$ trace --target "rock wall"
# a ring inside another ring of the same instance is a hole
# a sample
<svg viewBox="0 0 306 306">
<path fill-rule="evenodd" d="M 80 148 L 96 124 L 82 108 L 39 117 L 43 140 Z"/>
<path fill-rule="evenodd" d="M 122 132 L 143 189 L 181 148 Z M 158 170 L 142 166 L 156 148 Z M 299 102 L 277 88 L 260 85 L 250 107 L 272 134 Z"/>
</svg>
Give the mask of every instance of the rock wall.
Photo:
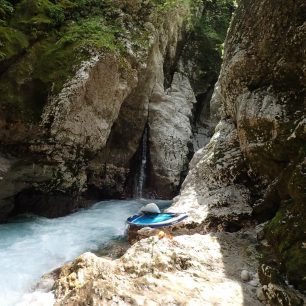
<svg viewBox="0 0 306 306">
<path fill-rule="evenodd" d="M 1 220 L 12 214 L 29 211 L 47 216 L 61 215 L 89 203 L 83 198 L 103 198 L 132 196 L 133 184 L 139 161 L 139 152 L 145 127 L 148 131 L 147 179 L 145 183 L 145 195 L 169 198 L 176 194 L 183 178 L 186 174 L 188 162 L 193 151 L 195 108 L 199 114 L 207 111 L 197 99 L 197 95 L 204 95 L 210 92 L 221 64 L 220 52 L 215 49 L 223 40 L 232 10 L 231 2 L 210 7 L 209 2 L 177 1 L 172 2 L 162 1 L 152 3 L 140 1 L 93 1 L 90 7 L 78 2 L 71 6 L 66 3 L 37 2 L 30 0 L 23 0 L 14 5 L 2 16 L 4 27 L 0 32 L 5 39 L 4 44 L 7 48 L 0 59 L 0 106 L 3 111 L 0 115 L 0 154 L 4 161 L 0 186 Z M 213 66 L 198 61 L 201 56 L 200 47 L 205 42 L 208 46 L 204 52 L 212 57 Z M 28 42 L 13 50 L 9 47 L 21 36 Z M 33 21 L 38 16 L 44 16 L 50 23 L 48 27 Z M 204 78 L 205 86 L 196 81 L 204 75 L 210 75 L 214 70 L 214 77 Z M 221 38 L 212 40 L 207 33 L 216 30 Z M 188 55 L 193 47 L 198 50 L 194 58 Z M 200 67 L 197 73 L 191 73 L 191 67 Z M 18 36 L 8 38 L 7 33 L 14 33 Z M 31 30 L 33 26 L 37 32 Z M 6 167 L 7 163 L 13 167 Z"/>
<path fill-rule="evenodd" d="M 151 170 L 149 172 L 150 187 L 158 192 L 158 195 L 162 195 L 168 197 L 176 193 L 180 185 L 183 172 L 187 172 L 187 166 L 189 161 L 190 145 L 191 139 L 193 134 L 191 125 L 192 109 L 196 103 L 196 99 L 188 78 L 182 73 L 178 72 L 174 74 L 172 83 L 170 88 L 164 91 L 163 87 L 158 84 L 153 91 L 149 107 L 149 119 L 150 137 L 149 141 Z"/>
<path fill-rule="evenodd" d="M 250 205 L 251 201 L 251 195 L 250 191 L 246 185 L 247 179 L 245 173 L 247 169 L 244 158 L 240 150 L 237 132 L 234 125 L 233 121 L 229 119 L 223 119 L 217 126 L 214 135 L 207 146 L 202 149 L 195 154 L 190 164 L 190 170 L 183 184 L 179 197 L 176 197 L 170 211 L 184 212 L 188 211 L 189 215 L 188 221 L 188 227 L 196 231 L 205 232 L 212 230 L 218 230 L 235 231 L 240 229 L 251 220 L 252 210 Z"/>
<path fill-rule="evenodd" d="M 283 273 L 283 277 L 273 278 L 261 277 L 264 284 L 268 285 L 268 278 L 276 287 L 284 285 L 286 280 L 300 290 L 305 290 L 305 215 L 306 178 L 305 173 L 305 139 L 306 135 L 305 114 L 306 105 L 305 92 L 305 67 L 306 63 L 305 46 L 306 41 L 305 18 L 306 7 L 304 1 L 295 1 L 277 2 L 271 0 L 251 1 L 241 1 L 230 28 L 225 46 L 224 60 L 212 103 L 212 108 L 221 120 L 210 143 L 203 149 L 196 153 L 191 164 L 191 169 L 182 187 L 181 195 L 175 199 L 174 209 L 190 211 L 192 218 L 187 222 L 189 227 L 198 229 L 216 227 L 221 222 L 221 228 L 240 228 L 246 219 L 264 221 L 268 221 L 264 231 L 264 262 Z M 276 304 L 287 299 L 283 296 L 277 301 L 281 295 L 279 290 L 272 299 Z M 266 290 L 267 295 L 274 296 Z"/>
<path fill-rule="evenodd" d="M 2 219 L 9 214 L 30 211 L 48 216 L 61 215 L 85 203 L 77 198 L 88 189 L 98 191 L 98 197 L 125 196 L 128 183 L 128 176 L 132 177 L 133 159 L 137 152 L 145 126 L 148 120 L 148 111 L 150 98 L 158 76 L 163 73 L 166 58 L 174 65 L 178 50 L 178 44 L 183 42 L 191 24 L 191 20 L 199 8 L 190 3 L 182 3 L 164 8 L 156 4 L 150 6 L 139 1 L 107 5 L 106 17 L 111 24 L 116 21 L 117 26 L 125 27 L 121 37 L 112 45 L 88 48 L 89 58 L 82 62 L 73 77 L 65 83 L 59 93 L 53 92 L 53 84 L 39 122 L 32 122 L 29 116 L 25 119 L 17 112 L 10 121 L 8 110 L 3 111 L 0 121 L 3 127 L 1 131 L 1 156 L 3 156 L 3 166 L 0 196 Z M 1 104 L 7 108 L 8 101 L 3 94 Z M 83 21 L 82 30 L 87 31 L 87 21 Z M 22 63 L 18 62 L 8 69 L 15 69 Z M 7 87 L 1 87 L 3 93 L 9 95 Z M 51 205 L 52 198 L 56 199 L 57 205 Z M 116 20 L 112 19 L 119 13 L 122 14 Z M 100 30 L 98 24 L 92 31 Z M 109 29 L 105 26 L 100 34 Z M 7 161 L 12 167 L 6 167 Z M 35 77 L 29 73 L 28 78 Z M 31 61 L 28 65 L 35 66 Z M 137 16 L 143 16 L 139 21 Z M 71 65 L 75 64 L 71 58 Z"/>
<path fill-rule="evenodd" d="M 89 185 L 100 192 L 101 195 L 108 196 L 112 195 L 117 196 L 122 195 L 126 193 L 131 195 L 133 180 L 137 164 L 137 152 L 140 145 L 145 126 L 148 125 L 149 131 L 149 143 L 150 149 L 154 150 L 151 144 L 161 141 L 164 137 L 160 132 L 154 133 L 154 126 L 151 124 L 156 116 L 151 110 L 155 98 L 159 87 L 160 96 L 165 95 L 164 83 L 165 79 L 164 74 L 164 66 L 169 65 L 166 61 L 173 62 L 180 51 L 180 46 L 184 41 L 186 34 L 186 17 L 190 12 L 185 10 L 179 11 L 175 11 L 169 12 L 166 19 L 155 28 L 151 23 L 151 45 L 144 57 L 146 59 L 138 73 L 139 82 L 133 91 L 124 102 L 117 120 L 116 120 L 105 148 L 99 152 L 97 158 L 92 159 L 89 170 Z M 161 191 L 160 195 L 168 196 L 174 191 L 166 188 L 164 193 Z M 151 158 L 152 168 L 155 169 L 156 159 Z M 171 180 L 173 174 L 167 171 L 167 180 Z M 156 190 L 159 194 L 159 187 L 152 184 L 151 189 Z M 180 167 L 175 174 L 179 176 L 182 170 Z M 163 110 L 167 117 L 168 110 Z M 182 138 L 183 142 L 189 141 Z M 155 155 L 152 150 L 151 156 Z M 193 105 L 189 105 L 190 110 Z"/>
</svg>

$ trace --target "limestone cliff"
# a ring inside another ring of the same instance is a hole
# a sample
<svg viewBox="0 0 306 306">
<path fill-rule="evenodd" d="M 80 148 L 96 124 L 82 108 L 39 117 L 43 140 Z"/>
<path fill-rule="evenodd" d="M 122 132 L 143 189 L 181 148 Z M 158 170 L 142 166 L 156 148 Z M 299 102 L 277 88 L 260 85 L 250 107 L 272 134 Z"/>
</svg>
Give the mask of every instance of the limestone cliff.
<svg viewBox="0 0 306 306">
<path fill-rule="evenodd" d="M 17 3 L 6 1 L 0 2 L 0 36 L 3 42 L 0 54 L 0 107 L 0 153 L 1 157 L 0 206 L 0 219 L 19 212 L 30 211 L 48 216 L 62 215 L 87 204 L 83 197 L 124 197 L 133 195 L 133 178 L 138 171 L 140 150 L 144 130 L 148 129 L 147 178 L 144 188 L 147 194 L 163 197 L 170 197 L 176 194 L 186 172 L 191 153 L 195 125 L 199 126 L 193 112 L 197 106 L 198 114 L 204 110 L 202 97 L 210 94 L 220 67 L 221 59 L 219 47 L 223 41 L 233 8 L 232 1 L 222 1 L 213 5 L 208 1 L 95 1 L 40 1 L 24 0 Z M 206 46 L 204 52 L 210 60 L 200 61 L 202 44 Z M 194 56 L 190 56 L 191 48 L 198 50 Z M 199 71 L 192 73 L 191 68 L 197 66 Z M 199 85 L 201 77 L 205 81 Z"/>
<path fill-rule="evenodd" d="M 266 286 L 271 281 L 275 287 L 284 285 L 288 281 L 301 290 L 305 290 L 305 272 L 306 268 L 305 245 L 305 203 L 306 191 L 305 160 L 306 156 L 305 145 L 306 134 L 305 115 L 306 104 L 305 93 L 305 69 L 306 65 L 305 46 L 306 41 L 305 18 L 306 7 L 304 1 L 294 1 L 276 2 L 271 0 L 251 1 L 246 0 L 241 2 L 230 28 L 225 46 L 224 60 L 219 79 L 211 105 L 211 109 L 221 120 L 209 145 L 197 153 L 191 163 L 191 169 L 185 181 L 180 195 L 175 202 L 175 209 L 191 211 L 190 227 L 207 230 L 214 227 L 229 229 L 240 229 L 247 219 L 251 220 L 268 221 L 262 239 L 264 239 L 263 262 L 274 269 L 283 272 L 283 278 L 270 272 L 264 273 L 265 267 L 261 271 L 261 280 Z M 289 303 L 287 298 L 277 288 L 273 295 L 267 288 L 267 294 L 274 303 Z"/>
</svg>

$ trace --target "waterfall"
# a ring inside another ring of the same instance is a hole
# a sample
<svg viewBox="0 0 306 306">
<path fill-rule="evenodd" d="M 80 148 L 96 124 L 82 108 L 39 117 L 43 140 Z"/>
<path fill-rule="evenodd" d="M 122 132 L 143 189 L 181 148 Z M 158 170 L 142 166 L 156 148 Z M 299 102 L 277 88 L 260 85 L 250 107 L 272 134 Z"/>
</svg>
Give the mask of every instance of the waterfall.
<svg viewBox="0 0 306 306">
<path fill-rule="evenodd" d="M 143 196 L 143 191 L 146 181 L 146 172 L 148 149 L 147 144 L 148 146 L 148 127 L 146 126 L 143 134 L 139 152 L 139 162 L 137 170 L 135 177 L 134 186 L 134 198 L 142 198 Z"/>
</svg>

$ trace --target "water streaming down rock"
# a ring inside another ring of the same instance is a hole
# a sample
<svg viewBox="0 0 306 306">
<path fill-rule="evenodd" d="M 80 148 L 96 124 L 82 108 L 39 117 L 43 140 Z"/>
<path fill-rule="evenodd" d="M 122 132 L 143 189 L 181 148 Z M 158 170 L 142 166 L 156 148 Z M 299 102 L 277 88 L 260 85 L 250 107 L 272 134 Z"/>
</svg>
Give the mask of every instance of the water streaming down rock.
<svg viewBox="0 0 306 306">
<path fill-rule="evenodd" d="M 143 198 L 144 194 L 143 196 L 144 189 L 146 182 L 147 159 L 148 151 L 148 127 L 146 126 L 143 134 L 139 152 L 139 158 L 138 160 L 139 162 L 137 166 L 137 171 L 134 180 L 134 190 L 133 194 L 134 198 Z"/>
</svg>

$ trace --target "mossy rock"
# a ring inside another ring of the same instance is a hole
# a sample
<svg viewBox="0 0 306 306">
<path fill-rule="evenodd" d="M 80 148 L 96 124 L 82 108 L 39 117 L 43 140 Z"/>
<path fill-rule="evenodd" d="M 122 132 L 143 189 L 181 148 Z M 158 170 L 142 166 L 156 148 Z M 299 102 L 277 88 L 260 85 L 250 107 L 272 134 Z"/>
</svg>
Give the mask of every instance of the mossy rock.
<svg viewBox="0 0 306 306">
<path fill-rule="evenodd" d="M 306 277 L 305 273 L 306 269 L 306 236 L 305 232 L 306 226 L 306 209 L 305 202 L 299 202 L 287 201 L 289 202 L 283 204 L 283 205 L 276 215 L 267 225 L 265 229 L 265 236 L 271 246 L 273 254 L 276 258 L 278 262 L 281 262 L 280 269 L 288 278 L 291 283 L 301 290 L 306 290 Z"/>
<path fill-rule="evenodd" d="M 14 112 L 17 116 L 30 121 L 36 121 L 40 119 L 40 115 L 49 95 L 58 93 L 61 89 L 66 81 L 72 77 L 82 61 L 90 57 L 90 53 L 87 49 L 94 49 L 102 51 L 111 52 L 122 53 L 124 48 L 115 38 L 118 28 L 108 25 L 103 18 L 99 17 L 81 19 L 79 22 L 72 22 L 61 28 L 61 31 L 51 31 L 46 38 L 40 40 L 27 49 L 25 54 L 12 65 L 10 65 L 6 72 L 1 75 L 0 93 L 1 93 L 0 105 L 10 109 L 13 105 Z M 26 47 L 26 38 L 22 45 L 11 52 L 17 54 L 23 46 Z M 12 32 L 17 32 L 17 30 L 12 30 Z M 20 34 L 22 38 L 25 36 Z"/>
<path fill-rule="evenodd" d="M 11 122 L 18 120 L 29 122 L 39 122 L 43 108 L 49 97 L 58 94 L 65 83 L 71 79 L 83 61 L 90 58 L 93 53 L 114 53 L 120 57 L 125 58 L 125 46 L 120 37 L 136 41 L 132 46 L 136 48 L 139 44 L 143 45 L 149 38 L 148 32 L 139 21 L 132 19 L 133 28 L 123 28 L 125 17 L 118 17 L 118 5 L 108 0 L 101 1 L 95 0 L 80 0 L 74 1 L 62 0 L 58 1 L 46 0 L 23 0 L 11 6 L 12 10 L 3 22 L 5 26 L 0 26 L 0 73 L 0 106 L 5 116 L 9 116 Z"/>
</svg>

